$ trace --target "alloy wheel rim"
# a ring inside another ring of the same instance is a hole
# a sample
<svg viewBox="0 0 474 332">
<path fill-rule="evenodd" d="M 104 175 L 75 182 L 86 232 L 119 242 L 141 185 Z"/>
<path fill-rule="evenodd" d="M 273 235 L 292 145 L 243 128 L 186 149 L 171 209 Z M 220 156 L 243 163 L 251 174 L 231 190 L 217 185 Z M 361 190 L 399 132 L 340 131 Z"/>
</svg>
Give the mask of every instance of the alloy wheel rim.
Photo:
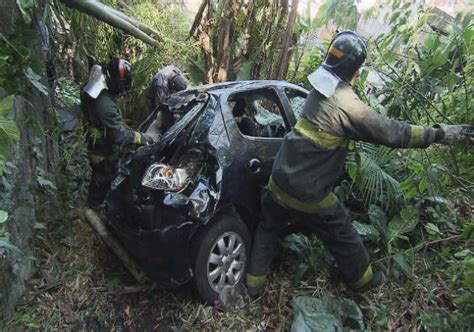
<svg viewBox="0 0 474 332">
<path fill-rule="evenodd" d="M 245 267 L 246 256 L 245 253 L 245 245 L 242 237 L 238 234 L 234 232 L 226 232 L 217 239 L 212 246 L 207 261 L 207 276 L 210 287 L 215 291 L 219 293 L 221 292 L 224 286 L 232 286 L 238 283 L 242 277 Z"/>
</svg>

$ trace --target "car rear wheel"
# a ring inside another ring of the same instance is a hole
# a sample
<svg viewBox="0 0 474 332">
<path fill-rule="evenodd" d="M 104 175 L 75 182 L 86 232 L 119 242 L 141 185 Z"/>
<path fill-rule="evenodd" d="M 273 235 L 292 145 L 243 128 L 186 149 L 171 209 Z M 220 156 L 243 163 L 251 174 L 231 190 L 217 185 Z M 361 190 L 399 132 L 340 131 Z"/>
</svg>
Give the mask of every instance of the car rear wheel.
<svg viewBox="0 0 474 332">
<path fill-rule="evenodd" d="M 199 297 L 204 301 L 210 304 L 215 304 L 219 297 L 220 293 L 225 286 L 231 286 L 243 282 L 247 265 L 247 260 L 250 251 L 251 239 L 247 226 L 243 223 L 237 215 L 233 215 L 226 214 L 218 217 L 196 237 L 194 242 L 195 254 L 194 273 L 195 287 Z"/>
</svg>

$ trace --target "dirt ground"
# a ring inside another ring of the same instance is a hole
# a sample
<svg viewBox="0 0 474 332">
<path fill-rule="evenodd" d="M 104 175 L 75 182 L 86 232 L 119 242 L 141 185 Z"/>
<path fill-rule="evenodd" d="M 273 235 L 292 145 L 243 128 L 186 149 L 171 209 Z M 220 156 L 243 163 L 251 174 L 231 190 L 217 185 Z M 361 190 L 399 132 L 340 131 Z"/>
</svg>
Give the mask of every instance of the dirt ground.
<svg viewBox="0 0 474 332">
<path fill-rule="evenodd" d="M 277 268 L 270 278 L 270 284 L 263 296 L 254 300 L 249 300 L 244 308 L 238 312 L 229 312 L 219 308 L 202 304 L 195 298 L 191 285 L 173 290 L 143 288 L 135 283 L 133 278 L 86 222 L 78 218 L 53 225 L 39 237 L 38 249 L 39 265 L 33 277 L 28 283 L 28 289 L 18 307 L 16 316 L 5 324 L 5 329 L 46 330 L 104 330 L 117 331 L 140 330 L 175 331 L 199 331 L 204 330 L 237 331 L 245 330 L 258 331 L 285 331 L 290 329 L 294 314 L 290 303 L 292 298 L 299 295 L 318 296 L 322 294 L 338 296 L 337 290 L 328 284 L 329 274 L 323 270 L 311 279 L 294 286 L 290 280 L 292 271 L 291 253 L 286 253 L 290 259 L 277 263 Z"/>
<path fill-rule="evenodd" d="M 309 296 L 314 297 L 329 296 L 354 300 L 362 310 L 367 328 L 371 330 L 420 330 L 420 315 L 434 309 L 442 316 L 451 314 L 452 306 L 452 291 L 446 284 L 444 275 L 438 274 L 437 281 L 433 284 L 431 271 L 425 270 L 431 266 L 420 261 L 419 275 L 401 284 L 388 280 L 380 289 L 362 295 L 354 294 L 333 281 L 332 269 L 322 260 L 315 269 L 297 284 L 292 281 L 299 257 L 287 249 L 281 250 L 270 278 L 270 282 L 263 296 L 252 300 L 248 300 L 244 308 L 237 312 L 232 312 L 200 303 L 195 297 L 191 286 L 171 290 L 145 288 L 136 284 L 133 278 L 92 229 L 86 221 L 73 214 L 70 220 L 53 222 L 39 234 L 37 246 L 38 267 L 32 279 L 28 282 L 27 291 L 18 306 L 16 315 L 9 321 L 0 323 L 0 330 L 30 330 L 61 331 L 65 330 L 110 331 L 289 331 L 294 318 L 294 311 L 290 302 L 297 296 Z M 430 253 L 423 252 L 425 258 Z M 429 272 L 430 278 L 424 277 Z"/>
</svg>

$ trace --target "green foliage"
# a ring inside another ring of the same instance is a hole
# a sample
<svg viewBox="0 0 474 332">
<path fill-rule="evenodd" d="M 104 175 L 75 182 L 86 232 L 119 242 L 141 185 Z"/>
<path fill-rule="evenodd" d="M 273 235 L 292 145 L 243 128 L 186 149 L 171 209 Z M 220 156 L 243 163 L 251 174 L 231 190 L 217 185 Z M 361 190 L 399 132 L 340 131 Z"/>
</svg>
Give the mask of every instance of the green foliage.
<svg viewBox="0 0 474 332">
<path fill-rule="evenodd" d="M 399 203 L 402 193 L 399 182 L 393 175 L 400 174 L 404 166 L 403 163 L 397 160 L 397 151 L 384 147 L 379 147 L 365 143 L 358 143 L 354 152 L 349 155 L 349 161 L 346 166 L 354 185 L 354 189 L 361 193 L 363 199 L 366 205 L 375 204 L 388 208 Z"/>
<path fill-rule="evenodd" d="M 11 95 L 0 99 L 0 174 L 2 174 L 8 157 L 8 149 L 9 143 L 13 140 L 18 140 L 20 137 L 20 133 L 17 125 L 15 121 L 8 117 L 9 113 L 13 107 L 14 97 L 15 96 Z"/>
<path fill-rule="evenodd" d="M 189 27 L 188 23 L 189 19 L 183 13 L 181 9 L 153 1 L 141 1 L 131 8 L 127 10 L 127 14 L 138 19 L 159 31 L 164 39 L 162 48 L 157 48 L 143 43 L 135 39 L 129 38 L 124 41 L 125 48 L 131 51 L 131 61 L 133 65 L 134 75 L 134 88 L 131 94 L 127 98 L 125 108 L 133 119 L 143 120 L 149 113 L 149 107 L 144 97 L 149 82 L 155 73 L 164 66 L 172 63 L 176 65 L 188 76 L 189 64 L 189 60 L 194 57 L 197 52 L 197 48 L 188 38 Z"/>
<path fill-rule="evenodd" d="M 0 32 L 0 87 L 6 90 L 10 94 L 20 94 L 26 96 L 31 95 L 31 88 L 34 87 L 47 94 L 42 83 L 39 82 L 40 78 L 36 73 L 42 73 L 44 67 L 42 62 L 29 46 L 38 37 L 37 32 L 29 27 L 19 23 L 17 28 L 10 33 L 5 35 Z"/>
<path fill-rule="evenodd" d="M 321 256 L 322 251 L 320 247 L 316 244 L 315 240 L 310 238 L 303 234 L 295 233 L 287 236 L 282 240 L 281 245 L 285 248 L 289 249 L 297 254 L 301 261 L 299 262 L 293 275 L 293 283 L 298 284 L 302 280 L 304 276 L 313 271 L 317 268 L 318 264 L 317 263 Z"/>
<path fill-rule="evenodd" d="M 10 234 L 8 231 L 8 222 L 12 221 L 12 216 L 8 213 L 10 212 L 0 209 L 0 249 L 5 248 L 16 253 L 23 254 L 19 248 L 10 242 Z M 5 168 L 0 177 L 0 188 L 2 189 L 1 202 L 3 208 L 7 209 L 11 207 L 13 203 L 11 198 L 12 188 L 7 179 L 11 174 L 14 167 L 10 162 L 7 162 Z"/>
<path fill-rule="evenodd" d="M 70 24 L 69 32 L 67 39 L 74 51 L 74 60 L 79 61 L 86 61 L 87 67 L 81 69 L 87 71 L 92 64 L 97 63 L 105 65 L 114 57 L 122 57 L 127 59 L 132 63 L 134 76 L 133 89 L 126 97 L 122 104 L 124 115 L 136 122 L 142 121 L 149 113 L 148 105 L 144 97 L 148 83 L 156 72 L 164 66 L 173 63 L 182 69 L 186 76 L 188 59 L 196 53 L 196 49 L 192 42 L 188 40 L 188 20 L 180 8 L 167 3 L 148 0 L 132 1 L 124 5 L 121 1 L 110 0 L 103 2 L 148 25 L 158 31 L 163 39 L 162 47 L 158 48 L 147 44 L 89 16 L 70 9 L 60 3 L 55 3 L 55 12 L 61 13 L 60 18 L 64 25 Z M 85 80 L 88 75 L 83 75 Z"/>
<path fill-rule="evenodd" d="M 354 0 L 326 0 L 320 8 L 316 17 L 313 24 L 314 27 L 319 27 L 324 26 L 331 22 L 335 24 L 338 28 L 343 29 L 347 29 L 354 30 L 356 27 L 359 19 L 359 15 Z"/>
<path fill-rule="evenodd" d="M 307 89 L 311 89 L 312 88 L 308 80 L 307 81 L 307 76 L 315 70 L 323 63 L 325 57 L 327 46 L 328 48 L 329 41 L 325 41 L 320 45 L 319 45 L 303 58 L 301 66 L 296 73 L 295 77 L 292 81 L 296 84 L 299 84 L 303 86 Z"/>
<path fill-rule="evenodd" d="M 80 90 L 78 86 L 69 81 L 64 78 L 59 78 L 57 81 L 57 85 L 56 96 L 58 100 L 58 105 L 66 107 L 72 107 L 80 104 Z"/>
<path fill-rule="evenodd" d="M 12 112 L 15 95 L 21 95 L 27 98 L 30 98 L 35 89 L 47 96 L 48 91 L 41 81 L 42 77 L 36 73 L 43 73 L 44 66 L 38 55 L 31 46 L 38 40 L 38 33 L 32 27 L 32 20 L 34 13 L 43 3 L 29 0 L 17 0 L 16 3 L 18 8 L 22 15 L 22 19 L 15 19 L 15 28 L 5 33 L 0 33 L 0 88 L 9 95 L 0 100 L 0 175 L 4 173 L 5 164 L 8 158 L 8 152 L 10 144 L 21 137 L 17 124 L 9 113 Z M 47 12 L 46 10 L 43 15 L 46 16 Z"/>
<path fill-rule="evenodd" d="M 296 2 L 280 2 L 277 6 L 272 0 L 262 0 L 256 1 L 219 0 L 202 2 L 204 10 L 196 16 L 190 35 L 195 39 L 201 50 L 200 54 L 193 58 L 191 72 L 193 76 L 201 82 L 211 83 L 216 81 L 259 79 L 283 79 L 286 75 L 296 42 L 302 31 L 302 25 L 298 24 Z"/>
<path fill-rule="evenodd" d="M 0 224 L 3 224 L 8 218 L 8 212 L 4 211 L 5 210 L 0 210 Z"/>
<path fill-rule="evenodd" d="M 366 214 L 359 215 L 353 225 L 368 242 L 368 248 L 374 258 L 376 268 L 384 270 L 390 279 L 396 279 L 396 287 L 400 289 L 400 282 L 405 281 L 408 289 L 422 278 L 424 287 L 435 289 L 448 286 L 449 297 L 459 293 L 454 301 L 459 308 L 449 317 L 433 308 L 419 314 L 418 324 L 428 329 L 445 330 L 459 330 L 473 324 L 474 311 L 472 287 L 471 252 L 468 242 L 448 242 L 460 235 L 463 218 L 471 218 L 472 193 L 474 188 L 472 151 L 464 147 L 444 147 L 434 146 L 428 149 L 396 150 L 357 142 L 351 146 L 346 168 L 351 181 L 352 194 L 365 206 Z M 459 14 L 453 22 L 435 11 L 421 11 L 416 14 L 410 12 L 406 3 L 395 2 L 393 15 L 386 19 L 392 22 L 392 31 L 369 41 L 369 66 L 363 72 L 356 86 L 359 96 L 377 112 L 402 121 L 430 126 L 436 123 L 473 123 L 474 119 L 472 94 L 474 81 L 473 36 L 473 17 L 471 13 Z M 322 63 L 326 47 L 313 51 L 304 58 L 302 64 L 303 69 L 295 76 L 296 83 L 303 83 L 310 89 L 306 77 Z M 373 304 L 368 307 L 368 318 L 376 325 L 386 327 L 390 316 L 384 307 Z M 466 227 L 465 234 L 474 234 L 473 227 Z M 420 264 L 427 272 L 419 277 Z M 372 87 L 370 95 L 365 92 L 367 84 Z M 440 271 L 440 265 L 448 267 Z M 368 70 L 372 72 L 369 81 Z M 397 293 L 396 298 L 404 296 Z"/>
<path fill-rule="evenodd" d="M 467 249 L 455 254 L 455 257 L 463 258 L 462 265 L 463 275 L 462 280 L 464 288 L 461 295 L 454 298 L 453 302 L 460 307 L 462 311 L 460 319 L 463 325 L 472 327 L 474 323 L 474 254 L 471 250 Z M 471 224 L 466 227 L 463 237 L 467 240 L 472 240 L 473 236 L 473 225 Z"/>
<path fill-rule="evenodd" d="M 472 123 L 474 119 L 472 111 L 473 67 L 472 14 L 459 15 L 455 20 L 439 19 L 437 11 L 428 11 L 412 16 L 406 5 L 395 3 L 393 15 L 388 18 L 393 24 L 391 32 L 369 42 L 371 70 L 378 74 L 380 82 L 366 82 L 376 87 L 376 92 L 366 96 L 362 85 L 357 85 L 361 96 L 376 111 L 397 119 L 417 124 L 431 125 L 437 123 Z M 368 217 L 370 224 L 358 222 L 357 227 L 380 246 L 395 265 L 391 266 L 393 272 L 395 267 L 410 276 L 414 261 L 410 256 L 424 246 L 427 240 L 432 241 L 442 238 L 448 229 L 459 230 L 459 225 L 453 216 L 451 200 L 442 197 L 450 192 L 472 192 L 473 184 L 472 172 L 473 166 L 470 151 L 462 147 L 447 148 L 434 147 L 428 150 L 417 150 L 397 151 L 365 144 L 356 144 L 347 164 L 347 168 L 355 194 L 369 207 Z M 428 220 L 420 228 L 420 221 Z M 368 76 L 364 76 L 361 81 L 365 81 Z M 375 237 L 373 230 L 379 232 Z"/>
<path fill-rule="evenodd" d="M 25 22 L 29 24 L 32 20 L 31 13 L 31 11 L 34 7 L 34 1 L 32 0 L 16 0 L 17 5 L 22 15 Z"/>
</svg>

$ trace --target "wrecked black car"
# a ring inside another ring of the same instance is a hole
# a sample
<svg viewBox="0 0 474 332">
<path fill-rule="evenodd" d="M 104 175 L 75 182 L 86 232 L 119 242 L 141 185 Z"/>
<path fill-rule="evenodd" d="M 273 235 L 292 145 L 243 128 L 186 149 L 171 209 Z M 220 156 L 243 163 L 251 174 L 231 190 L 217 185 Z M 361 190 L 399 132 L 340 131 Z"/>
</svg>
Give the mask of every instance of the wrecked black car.
<svg viewBox="0 0 474 332">
<path fill-rule="evenodd" d="M 158 143 L 138 148 L 122 159 L 119 174 L 112 184 L 112 190 L 108 198 L 107 223 L 121 243 L 140 265 L 149 277 L 165 287 L 179 286 L 193 280 L 199 297 L 209 303 L 214 304 L 224 286 L 237 284 L 243 280 L 251 243 L 251 233 L 258 219 L 261 189 L 268 181 L 274 159 L 285 134 L 292 128 L 302 108 L 308 92 L 301 87 L 282 81 L 244 81 L 214 84 L 180 92 L 167 99 L 143 124 L 141 130 L 146 132 L 152 130 L 153 124 L 160 112 L 169 112 L 175 122 L 161 137 Z"/>
</svg>

